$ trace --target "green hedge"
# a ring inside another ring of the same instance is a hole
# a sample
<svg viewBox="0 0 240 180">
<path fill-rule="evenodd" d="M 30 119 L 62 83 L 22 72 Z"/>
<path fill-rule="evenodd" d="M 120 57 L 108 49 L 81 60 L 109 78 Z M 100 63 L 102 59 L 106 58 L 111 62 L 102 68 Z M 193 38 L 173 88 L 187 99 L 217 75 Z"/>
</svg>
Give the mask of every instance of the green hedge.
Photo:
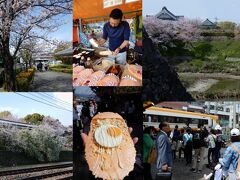
<svg viewBox="0 0 240 180">
<path fill-rule="evenodd" d="M 63 69 L 57 68 L 51 68 L 49 69 L 56 72 L 60 72 L 72 74 L 72 69 L 67 69 L 61 68 Z"/>
<path fill-rule="evenodd" d="M 231 38 L 235 37 L 235 36 L 234 32 L 203 32 L 199 35 L 207 37 L 212 36 L 225 36 Z"/>
<path fill-rule="evenodd" d="M 58 64 L 60 65 L 51 66 L 48 68 L 52 71 L 59 72 L 68 73 L 72 74 L 72 65 L 62 64 Z"/>
<path fill-rule="evenodd" d="M 72 69 L 72 65 L 63 64 L 59 64 L 59 65 L 50 66 L 50 70 L 52 68 L 65 69 Z"/>
</svg>

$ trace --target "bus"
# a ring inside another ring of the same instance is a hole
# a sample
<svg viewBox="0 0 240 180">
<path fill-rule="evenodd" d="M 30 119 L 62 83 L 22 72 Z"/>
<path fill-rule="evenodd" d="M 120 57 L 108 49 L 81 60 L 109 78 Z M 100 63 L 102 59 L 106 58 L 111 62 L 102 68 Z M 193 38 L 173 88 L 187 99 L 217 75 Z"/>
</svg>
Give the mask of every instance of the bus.
<svg viewBox="0 0 240 180">
<path fill-rule="evenodd" d="M 171 129 L 173 129 L 177 124 L 180 129 L 181 129 L 187 126 L 188 123 L 193 130 L 198 128 L 197 127 L 199 123 L 212 128 L 216 128 L 214 127 L 219 124 L 219 121 L 218 116 L 214 115 L 207 114 L 195 112 L 191 112 L 182 110 L 178 110 L 152 106 L 152 107 L 147 108 L 143 113 L 143 123 L 144 127 L 153 126 L 158 129 L 160 122 L 165 121 L 169 123 Z"/>
</svg>

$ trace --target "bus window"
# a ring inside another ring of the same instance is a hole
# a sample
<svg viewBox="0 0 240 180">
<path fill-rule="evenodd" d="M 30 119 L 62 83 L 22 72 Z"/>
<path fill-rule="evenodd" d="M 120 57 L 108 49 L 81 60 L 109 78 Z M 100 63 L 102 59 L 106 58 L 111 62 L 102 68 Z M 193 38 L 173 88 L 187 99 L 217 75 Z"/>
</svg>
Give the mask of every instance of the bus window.
<svg viewBox="0 0 240 180">
<path fill-rule="evenodd" d="M 152 115 L 151 120 L 151 122 L 158 122 L 158 116 L 154 115 Z"/>
<path fill-rule="evenodd" d="M 210 110 L 214 110 L 215 109 L 214 105 L 210 105 Z"/>
<path fill-rule="evenodd" d="M 204 125 L 208 125 L 208 120 L 206 119 L 199 119 L 199 123 Z"/>
<path fill-rule="evenodd" d="M 198 124 L 199 123 L 199 119 L 192 119 L 191 124 Z"/>
<path fill-rule="evenodd" d="M 148 115 L 144 115 L 143 117 L 143 121 L 146 122 L 148 122 Z"/>
</svg>

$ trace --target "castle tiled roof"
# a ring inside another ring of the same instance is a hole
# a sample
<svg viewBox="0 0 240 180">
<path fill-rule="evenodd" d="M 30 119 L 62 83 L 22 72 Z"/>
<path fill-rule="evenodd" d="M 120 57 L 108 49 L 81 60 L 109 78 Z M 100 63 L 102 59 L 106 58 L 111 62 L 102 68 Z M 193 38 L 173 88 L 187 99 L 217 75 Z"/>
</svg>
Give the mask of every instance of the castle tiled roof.
<svg viewBox="0 0 240 180">
<path fill-rule="evenodd" d="M 165 7 L 163 7 L 161 11 L 157 14 L 156 15 L 157 18 L 165 20 L 179 20 L 177 19 L 184 17 L 182 16 L 177 16 L 172 13 Z"/>
</svg>

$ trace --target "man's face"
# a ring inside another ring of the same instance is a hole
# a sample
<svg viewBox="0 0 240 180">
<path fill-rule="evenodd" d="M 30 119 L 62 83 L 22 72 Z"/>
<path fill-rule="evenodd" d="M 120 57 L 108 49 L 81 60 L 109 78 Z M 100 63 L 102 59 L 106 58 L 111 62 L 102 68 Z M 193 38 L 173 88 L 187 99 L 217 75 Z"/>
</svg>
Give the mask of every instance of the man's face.
<svg viewBox="0 0 240 180">
<path fill-rule="evenodd" d="M 170 131 L 170 128 L 169 124 L 166 124 L 166 126 L 164 126 L 162 130 L 167 133 Z"/>
<path fill-rule="evenodd" d="M 117 27 L 119 25 L 121 21 L 120 19 L 114 19 L 110 17 L 110 21 L 109 21 L 111 26 L 113 27 Z"/>
</svg>

